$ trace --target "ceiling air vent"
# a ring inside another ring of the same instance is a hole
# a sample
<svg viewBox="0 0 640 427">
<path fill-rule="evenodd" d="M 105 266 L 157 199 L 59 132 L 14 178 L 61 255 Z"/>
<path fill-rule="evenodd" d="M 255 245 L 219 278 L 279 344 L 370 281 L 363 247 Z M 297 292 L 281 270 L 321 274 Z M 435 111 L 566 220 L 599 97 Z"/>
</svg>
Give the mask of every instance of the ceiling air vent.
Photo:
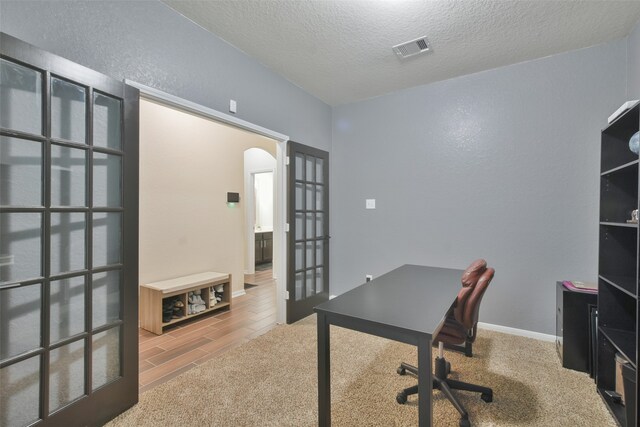
<svg viewBox="0 0 640 427">
<path fill-rule="evenodd" d="M 430 51 L 430 48 L 426 37 L 421 37 L 414 40 L 393 46 L 393 50 L 400 58 L 405 58 Z"/>
</svg>

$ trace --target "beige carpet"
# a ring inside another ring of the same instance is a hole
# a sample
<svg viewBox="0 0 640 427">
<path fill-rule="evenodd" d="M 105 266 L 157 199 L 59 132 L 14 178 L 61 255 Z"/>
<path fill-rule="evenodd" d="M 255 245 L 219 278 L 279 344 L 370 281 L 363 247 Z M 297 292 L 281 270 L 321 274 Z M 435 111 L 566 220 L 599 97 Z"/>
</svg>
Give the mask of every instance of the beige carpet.
<svg viewBox="0 0 640 427">
<path fill-rule="evenodd" d="M 279 326 L 266 334 L 228 352 L 204 365 L 193 369 L 141 395 L 139 404 L 108 424 L 113 427 L 126 426 L 317 426 L 317 381 L 315 316 L 295 324 Z M 461 392 L 473 426 L 616 426 L 596 392 L 594 382 L 585 374 L 561 368 L 553 343 L 481 330 L 474 346 L 474 358 L 466 358 L 458 353 L 446 352 L 452 365 L 454 378 L 491 386 L 494 391 L 494 401 L 487 405 L 477 395 Z M 414 396 L 406 406 L 395 403 L 397 390 L 415 384 L 413 377 L 396 375 L 396 368 L 401 361 L 415 363 L 416 351 L 414 347 L 332 326 L 332 426 L 417 426 L 417 404 Z M 457 411 L 435 390 L 434 395 L 435 426 L 458 426 Z"/>
</svg>

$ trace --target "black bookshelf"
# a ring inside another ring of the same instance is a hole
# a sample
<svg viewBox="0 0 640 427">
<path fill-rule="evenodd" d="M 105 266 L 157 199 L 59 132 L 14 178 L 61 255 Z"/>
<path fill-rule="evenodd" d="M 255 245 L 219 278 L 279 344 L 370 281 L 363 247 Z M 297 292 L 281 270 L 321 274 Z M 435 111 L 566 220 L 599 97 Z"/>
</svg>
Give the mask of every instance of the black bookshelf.
<svg viewBox="0 0 640 427">
<path fill-rule="evenodd" d="M 640 302 L 638 298 L 639 260 L 638 254 L 639 234 L 638 224 L 628 223 L 632 210 L 638 209 L 639 191 L 639 160 L 637 155 L 630 151 L 628 144 L 631 136 L 640 129 L 640 102 L 635 105 L 602 130 L 601 141 L 599 252 L 599 274 L 597 356 L 597 368 L 596 378 L 597 388 L 611 414 L 620 426 L 627 426 L 626 408 L 610 396 L 610 392 L 615 390 L 615 356 L 618 352 L 629 361 L 635 369 L 638 365 L 638 339 Z M 638 396 L 638 383 L 636 374 L 636 396 Z M 634 413 L 638 413 L 637 398 Z"/>
</svg>

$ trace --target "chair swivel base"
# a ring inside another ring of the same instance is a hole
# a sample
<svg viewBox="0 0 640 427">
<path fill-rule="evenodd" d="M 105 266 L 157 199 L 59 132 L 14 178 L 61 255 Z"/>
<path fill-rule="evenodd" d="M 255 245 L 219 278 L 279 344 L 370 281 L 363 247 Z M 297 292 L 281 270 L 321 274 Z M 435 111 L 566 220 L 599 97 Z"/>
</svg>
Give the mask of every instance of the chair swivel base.
<svg viewBox="0 0 640 427">
<path fill-rule="evenodd" d="M 436 357 L 435 364 L 435 374 L 434 372 L 432 387 L 440 390 L 453 405 L 461 415 L 460 423 L 460 427 L 470 427 L 470 423 L 468 418 L 468 414 L 456 396 L 452 393 L 452 389 L 475 392 L 481 393 L 481 399 L 489 404 L 493 399 L 493 391 L 489 388 L 477 385 L 454 380 L 447 377 L 451 370 L 450 365 L 443 357 Z M 397 394 L 396 399 L 399 404 L 403 404 L 407 402 L 407 396 L 418 393 L 418 386 L 416 385 L 403 390 Z M 400 375 L 405 375 L 407 371 L 417 375 L 418 369 L 410 364 L 402 363 L 396 372 Z"/>
</svg>

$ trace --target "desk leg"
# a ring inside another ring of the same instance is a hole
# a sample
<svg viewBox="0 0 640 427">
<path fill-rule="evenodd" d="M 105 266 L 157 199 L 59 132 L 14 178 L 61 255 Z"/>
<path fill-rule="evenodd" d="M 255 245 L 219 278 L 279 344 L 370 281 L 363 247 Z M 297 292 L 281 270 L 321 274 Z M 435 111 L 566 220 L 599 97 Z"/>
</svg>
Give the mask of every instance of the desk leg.
<svg viewBox="0 0 640 427">
<path fill-rule="evenodd" d="M 432 389 L 431 340 L 429 337 L 421 336 L 418 341 L 418 379 L 419 427 L 432 427 Z"/>
<path fill-rule="evenodd" d="M 317 313 L 317 333 L 318 379 L 318 425 L 321 427 L 329 427 L 331 424 L 331 398 L 330 375 L 330 346 L 329 323 L 327 322 L 326 315 L 322 313 Z"/>
</svg>

